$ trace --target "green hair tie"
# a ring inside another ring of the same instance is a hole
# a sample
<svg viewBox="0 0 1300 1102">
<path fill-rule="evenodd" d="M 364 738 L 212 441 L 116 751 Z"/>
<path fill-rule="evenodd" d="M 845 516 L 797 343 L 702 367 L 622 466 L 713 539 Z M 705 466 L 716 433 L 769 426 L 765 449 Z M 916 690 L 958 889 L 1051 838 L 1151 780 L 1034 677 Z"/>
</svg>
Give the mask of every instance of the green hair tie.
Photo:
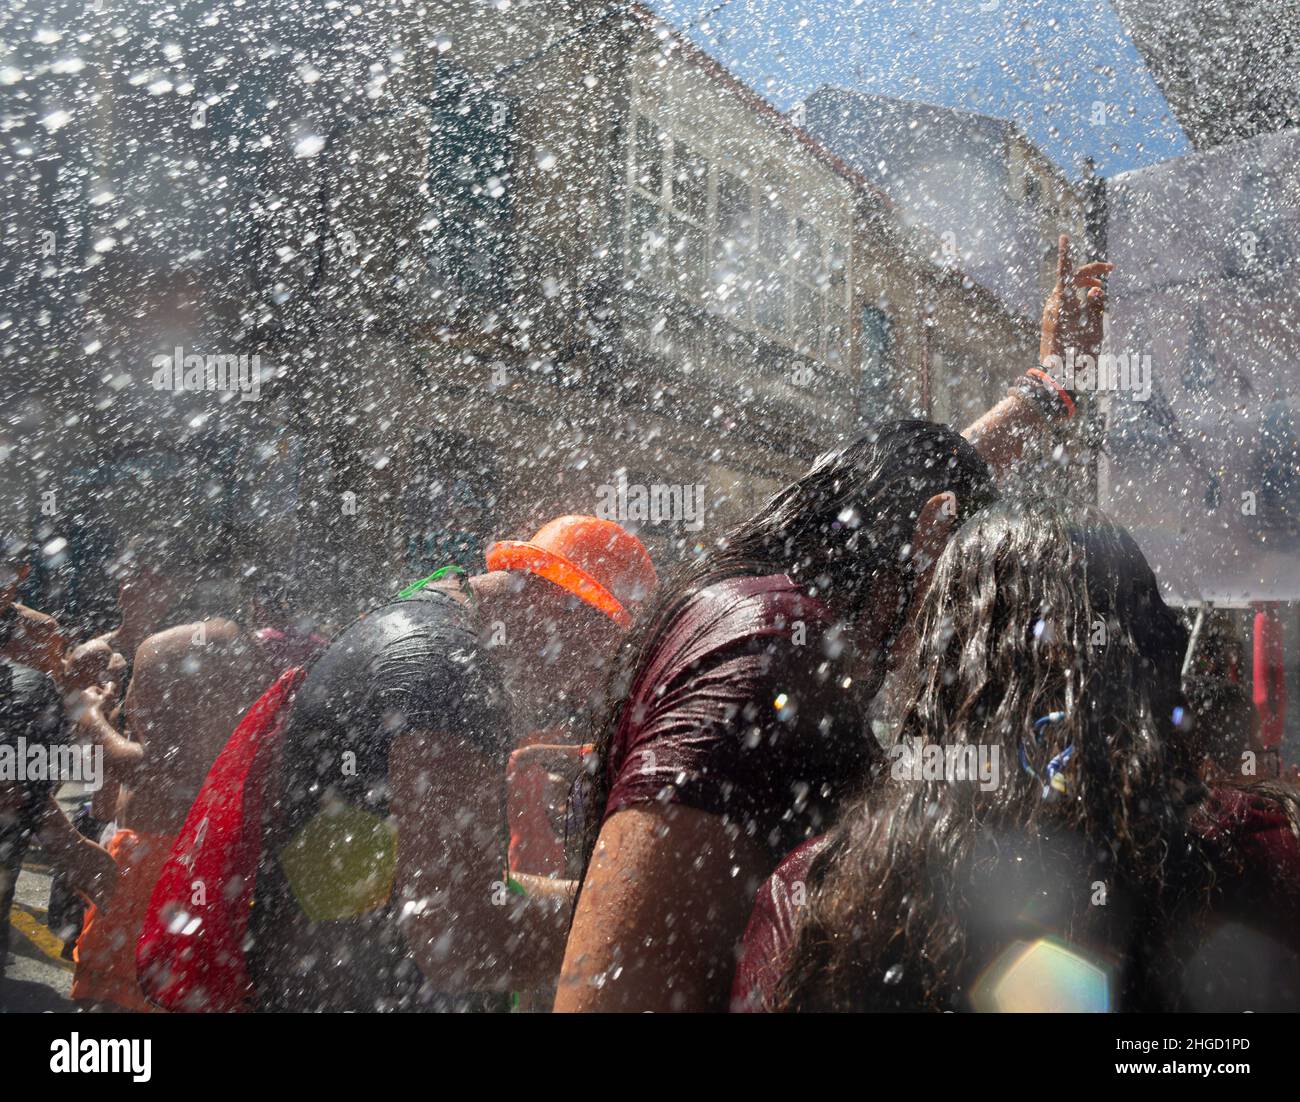
<svg viewBox="0 0 1300 1102">
<path fill-rule="evenodd" d="M 396 599 L 405 599 L 430 584 L 442 578 L 450 573 L 468 577 L 468 572 L 463 568 L 454 564 L 441 567 L 431 574 L 410 584 L 398 593 Z"/>
</svg>

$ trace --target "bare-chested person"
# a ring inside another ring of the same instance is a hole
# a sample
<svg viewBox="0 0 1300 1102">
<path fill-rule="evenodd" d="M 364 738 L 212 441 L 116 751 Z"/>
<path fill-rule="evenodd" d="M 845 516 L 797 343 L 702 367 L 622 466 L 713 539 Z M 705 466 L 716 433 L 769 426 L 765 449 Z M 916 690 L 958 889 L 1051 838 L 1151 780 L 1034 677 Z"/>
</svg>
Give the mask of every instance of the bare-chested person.
<svg viewBox="0 0 1300 1102">
<path fill-rule="evenodd" d="M 0 529 L 0 979 L 3 975 L 8 954 L 10 915 L 18 874 L 33 839 L 38 837 L 46 858 L 87 896 L 107 902 L 117 881 L 117 871 L 105 851 L 78 835 L 54 797 L 61 782 L 48 767 L 41 775 L 17 776 L 13 768 L 17 758 L 29 759 L 33 753 L 45 754 L 47 760 L 68 741 L 62 694 L 49 671 L 10 658 L 14 651 L 30 658 L 34 652 L 24 644 L 12 648 L 13 633 L 30 620 L 14 608 L 17 589 L 26 571 L 23 554 L 30 549 L 22 542 Z M 38 647 L 34 654 L 49 653 Z"/>
<path fill-rule="evenodd" d="M 175 585 L 163 570 L 145 564 L 136 564 L 125 573 L 119 587 L 118 603 L 122 618 L 116 627 L 75 648 L 70 654 L 65 665 L 65 680 L 70 691 L 111 682 L 117 692 L 115 698 L 106 702 L 103 712 L 114 727 L 120 731 L 123 707 L 133 671 L 137 652 L 145 640 L 159 633 L 178 598 Z M 112 820 L 117 804 L 118 789 L 116 784 L 106 784 L 95 796 L 91 810 L 95 819 L 106 824 Z"/>
<path fill-rule="evenodd" d="M 144 641 L 164 628 L 179 595 L 175 584 L 165 571 L 142 559 L 139 546 L 133 546 L 114 572 L 119 576 L 118 601 L 120 616 L 117 626 L 72 649 L 65 660 L 62 687 L 70 694 L 111 682 L 116 693 L 101 709 L 115 730 L 122 731 L 122 706 L 129 686 L 136 653 Z M 65 943 L 64 955 L 69 961 L 84 924 L 85 902 L 66 876 L 56 874 L 51 884 L 48 917 L 49 925 Z M 72 816 L 72 823 L 83 836 L 97 842 L 110 840 L 120 787 L 116 780 L 106 780 Z M 74 719 L 81 707 L 78 697 L 70 700 Z"/>
<path fill-rule="evenodd" d="M 243 624 L 221 617 L 179 625 L 149 637 L 137 649 L 123 711 L 123 733 L 119 733 L 105 715 L 116 695 L 113 684 L 85 689 L 81 731 L 103 746 L 106 774 L 121 785 L 115 816 L 118 829 L 107 847 L 123 871 L 119 887 L 107 911 L 90 910 L 77 948 L 72 996 L 79 1001 L 131 1010 L 150 1010 L 136 980 L 135 946 L 153 885 L 209 768 L 246 710 L 280 671 L 274 652 L 258 642 L 257 622 Z"/>
</svg>

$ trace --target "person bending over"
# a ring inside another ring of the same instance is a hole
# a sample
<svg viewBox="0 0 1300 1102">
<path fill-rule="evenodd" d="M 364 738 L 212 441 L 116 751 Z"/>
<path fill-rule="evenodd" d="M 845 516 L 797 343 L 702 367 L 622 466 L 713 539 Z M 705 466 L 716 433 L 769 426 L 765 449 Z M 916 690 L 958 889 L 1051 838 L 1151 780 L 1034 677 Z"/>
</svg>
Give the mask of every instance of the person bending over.
<svg viewBox="0 0 1300 1102">
<path fill-rule="evenodd" d="M 296 693 L 285 727 L 279 780 L 273 783 L 252 915 L 249 969 L 260 1010 L 504 1010 L 509 992 L 553 983 L 560 961 L 574 886 L 567 881 L 506 873 L 505 764 L 519 737 L 583 709 L 604 683 L 604 661 L 655 584 L 654 569 L 640 541 L 612 522 L 570 515 L 548 523 L 530 542 L 504 541 L 488 549 L 488 571 L 471 577 L 452 567 L 416 583 L 345 631 L 317 661 Z"/>
<path fill-rule="evenodd" d="M 1077 403 L 1045 372 L 1033 367 L 1002 402 L 960 435 L 945 427 L 912 420 L 876 426 L 851 443 L 828 453 L 670 583 L 622 652 L 611 692 L 614 702 L 573 803 L 583 825 L 575 846 L 575 873 L 583 880 L 555 1003 L 556 1010 L 725 1010 L 738 946 L 757 887 L 791 848 L 830 826 L 843 799 L 862 782 L 879 757 L 863 715 L 909 622 L 909 609 L 949 531 L 993 498 L 992 471 L 1005 470 L 1046 426 L 1071 415 Z M 1040 359 L 1098 346 L 1104 300 L 1098 281 L 1111 265 L 1095 263 L 1075 269 L 1065 237 L 1060 242 L 1058 281 L 1044 311 Z"/>
</svg>

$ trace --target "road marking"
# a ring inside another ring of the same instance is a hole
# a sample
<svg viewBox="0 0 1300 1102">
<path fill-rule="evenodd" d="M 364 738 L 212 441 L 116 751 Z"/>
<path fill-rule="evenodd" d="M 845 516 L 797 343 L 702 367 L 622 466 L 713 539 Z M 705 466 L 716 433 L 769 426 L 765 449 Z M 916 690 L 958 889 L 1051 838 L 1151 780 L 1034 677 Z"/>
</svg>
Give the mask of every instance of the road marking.
<svg viewBox="0 0 1300 1102">
<path fill-rule="evenodd" d="M 75 970 L 73 963 L 62 958 L 64 942 L 52 932 L 31 912 L 35 910 L 15 901 L 12 907 L 10 920 L 11 926 L 19 932 L 43 954 L 64 970 L 70 972 Z"/>
</svg>

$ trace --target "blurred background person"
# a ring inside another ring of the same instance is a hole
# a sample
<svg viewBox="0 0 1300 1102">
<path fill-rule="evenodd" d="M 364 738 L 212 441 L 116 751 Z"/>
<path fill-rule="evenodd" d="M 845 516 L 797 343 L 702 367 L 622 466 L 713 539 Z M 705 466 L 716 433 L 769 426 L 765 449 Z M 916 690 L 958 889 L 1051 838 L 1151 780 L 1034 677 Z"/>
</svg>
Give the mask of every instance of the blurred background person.
<svg viewBox="0 0 1300 1102">
<path fill-rule="evenodd" d="M 239 620 L 218 616 L 176 626 L 145 638 L 135 651 L 119 731 L 107 714 L 117 696 L 112 683 L 84 690 L 78 724 L 84 738 L 103 748 L 108 777 L 120 786 L 113 818 L 115 830 L 106 845 L 121 869 L 120 887 L 108 909 L 94 908 L 88 913 L 76 949 L 72 998 L 87 1004 L 139 1011 L 152 1009 L 137 982 L 135 948 L 152 889 L 207 772 L 250 705 L 283 670 L 285 656 L 281 629 L 264 636 L 266 607 L 252 593 Z"/>
</svg>

